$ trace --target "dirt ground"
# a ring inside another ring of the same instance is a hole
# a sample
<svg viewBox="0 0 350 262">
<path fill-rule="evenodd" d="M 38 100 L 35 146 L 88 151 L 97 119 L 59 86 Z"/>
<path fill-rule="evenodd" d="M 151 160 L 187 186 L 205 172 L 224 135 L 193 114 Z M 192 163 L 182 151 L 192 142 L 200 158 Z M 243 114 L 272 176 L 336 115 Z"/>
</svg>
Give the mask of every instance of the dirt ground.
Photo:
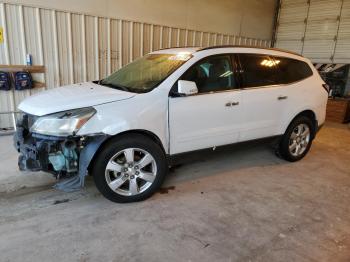
<svg viewBox="0 0 350 262">
<path fill-rule="evenodd" d="M 17 154 L 12 146 L 12 136 L 0 136 L 0 261 L 163 261 L 328 261 L 350 261 L 350 128 L 346 125 L 328 123 L 318 135 L 309 154 L 301 162 L 289 163 L 276 157 L 270 147 L 265 144 L 244 145 L 202 155 L 175 169 L 170 173 L 162 190 L 147 201 L 130 204 L 115 204 L 103 198 L 97 191 L 91 178 L 87 179 L 86 187 L 79 192 L 64 193 L 51 188 L 55 181 L 49 174 L 20 172 L 17 168 Z"/>
</svg>

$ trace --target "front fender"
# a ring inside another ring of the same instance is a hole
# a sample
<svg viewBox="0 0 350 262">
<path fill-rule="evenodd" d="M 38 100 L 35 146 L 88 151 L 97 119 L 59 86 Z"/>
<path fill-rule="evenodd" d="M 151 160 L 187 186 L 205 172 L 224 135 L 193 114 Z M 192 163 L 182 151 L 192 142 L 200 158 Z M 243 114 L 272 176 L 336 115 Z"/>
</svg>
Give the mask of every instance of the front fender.
<svg viewBox="0 0 350 262">
<path fill-rule="evenodd" d="M 89 136 L 102 133 L 109 136 L 114 136 L 128 131 L 137 130 L 144 130 L 155 135 L 161 143 L 165 151 L 168 152 L 168 138 L 169 134 L 168 129 L 168 122 L 167 97 L 146 93 L 135 97 L 126 101 L 121 101 L 94 106 L 97 112 L 91 119 L 85 123 L 77 133 L 80 136 Z"/>
</svg>

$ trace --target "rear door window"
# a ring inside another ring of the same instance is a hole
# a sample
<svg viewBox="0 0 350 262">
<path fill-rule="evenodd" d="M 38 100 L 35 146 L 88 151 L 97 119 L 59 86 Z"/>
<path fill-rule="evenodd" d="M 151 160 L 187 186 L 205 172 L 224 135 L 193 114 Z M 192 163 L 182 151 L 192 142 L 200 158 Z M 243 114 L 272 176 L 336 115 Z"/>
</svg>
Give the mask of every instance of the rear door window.
<svg viewBox="0 0 350 262">
<path fill-rule="evenodd" d="M 242 71 L 242 82 L 241 84 L 243 88 L 256 87 L 275 85 L 278 84 L 278 79 L 279 79 L 278 75 L 279 73 L 276 67 L 276 63 L 269 56 L 260 54 L 240 54 L 238 55 Z"/>
</svg>

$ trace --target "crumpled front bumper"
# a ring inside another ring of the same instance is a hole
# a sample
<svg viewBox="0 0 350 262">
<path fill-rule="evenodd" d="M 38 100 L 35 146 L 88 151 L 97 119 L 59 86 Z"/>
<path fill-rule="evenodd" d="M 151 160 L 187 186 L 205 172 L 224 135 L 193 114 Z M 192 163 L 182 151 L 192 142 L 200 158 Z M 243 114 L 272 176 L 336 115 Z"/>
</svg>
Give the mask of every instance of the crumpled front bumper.
<svg viewBox="0 0 350 262">
<path fill-rule="evenodd" d="M 58 137 L 34 134 L 29 131 L 29 127 L 25 120 L 17 124 L 17 130 L 14 135 L 14 146 L 19 153 L 18 164 L 20 170 L 39 171 L 49 172 L 59 179 L 67 178 L 58 182 L 54 187 L 64 191 L 73 191 L 81 188 L 84 184 L 84 179 L 87 174 L 90 163 L 101 144 L 106 140 L 108 136 L 103 134 L 81 137 L 82 136 Z"/>
<path fill-rule="evenodd" d="M 20 154 L 18 160 L 18 165 L 20 170 L 39 171 L 41 170 L 55 174 L 59 174 L 52 167 L 49 162 L 48 156 L 50 152 L 55 152 L 59 147 L 59 143 L 63 141 L 59 139 L 42 139 L 34 137 L 30 134 L 28 130 L 21 126 L 18 126 L 16 131 L 14 135 L 14 145 L 16 149 Z"/>
</svg>

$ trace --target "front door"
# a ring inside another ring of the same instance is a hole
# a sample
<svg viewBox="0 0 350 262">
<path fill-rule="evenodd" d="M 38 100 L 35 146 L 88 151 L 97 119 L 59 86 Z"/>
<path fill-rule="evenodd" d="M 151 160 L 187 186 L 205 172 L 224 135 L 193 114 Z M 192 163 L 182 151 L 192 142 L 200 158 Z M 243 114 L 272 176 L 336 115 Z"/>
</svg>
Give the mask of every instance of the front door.
<svg viewBox="0 0 350 262">
<path fill-rule="evenodd" d="M 242 122 L 241 92 L 237 87 L 237 85 L 230 55 L 216 55 L 201 60 L 191 67 L 180 79 L 195 82 L 198 89 L 198 94 L 184 97 L 177 97 L 171 96 L 169 99 L 169 119 L 170 141 L 170 153 L 174 154 L 212 147 L 233 143 L 237 142 Z"/>
</svg>

